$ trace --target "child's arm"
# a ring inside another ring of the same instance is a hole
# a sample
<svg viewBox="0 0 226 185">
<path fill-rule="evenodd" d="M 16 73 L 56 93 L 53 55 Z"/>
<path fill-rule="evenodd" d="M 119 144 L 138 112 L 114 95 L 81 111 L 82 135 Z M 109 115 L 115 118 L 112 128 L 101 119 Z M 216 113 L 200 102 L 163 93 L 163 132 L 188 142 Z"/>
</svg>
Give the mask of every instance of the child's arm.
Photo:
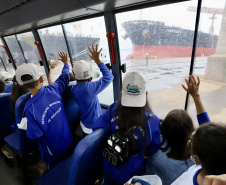
<svg viewBox="0 0 226 185">
<path fill-rule="evenodd" d="M 98 45 L 96 45 L 96 50 L 93 45 L 92 43 L 92 50 L 88 47 L 89 51 L 90 49 L 91 54 L 89 54 L 90 58 L 93 59 L 100 69 L 103 75 L 104 76 L 97 81 L 89 83 L 90 89 L 90 95 L 96 96 L 98 94 L 102 91 L 110 84 L 113 79 L 114 78 L 112 74 L 106 66 L 100 61 L 99 56 L 99 55 L 102 50 L 102 47 L 98 52 Z"/>
<path fill-rule="evenodd" d="M 146 135 L 146 141 L 147 149 L 146 153 L 148 157 L 149 156 L 155 154 L 160 148 L 160 142 L 161 144 L 160 135 L 160 123 L 159 118 L 155 115 L 153 115 L 148 121 Z"/>
<path fill-rule="evenodd" d="M 197 82 L 193 75 L 191 75 L 190 77 L 189 75 L 190 83 L 189 83 L 187 79 L 185 79 L 187 86 L 186 88 L 182 83 L 182 86 L 184 89 L 186 91 L 191 95 L 195 103 L 197 115 L 198 120 L 199 124 L 200 125 L 204 123 L 209 123 L 210 121 L 210 120 L 206 111 L 204 107 L 199 93 L 199 89 L 200 81 L 199 77 L 197 77 Z"/>
<path fill-rule="evenodd" d="M 62 70 L 62 73 L 54 83 L 48 86 L 49 89 L 53 88 L 56 93 L 58 93 L 61 97 L 64 91 L 67 87 L 69 83 L 70 77 L 69 79 L 69 75 L 70 65 L 69 67 L 68 63 L 69 65 L 68 54 L 64 52 L 59 52 L 59 56 L 60 56 L 59 60 L 61 60 L 64 64 L 64 66 Z"/>
<path fill-rule="evenodd" d="M 50 61 L 50 67 L 49 76 L 49 80 L 48 78 L 49 85 L 53 83 L 54 82 L 53 77 L 53 71 L 54 69 L 57 65 L 57 61 Z"/>
<path fill-rule="evenodd" d="M 110 128 L 111 126 L 111 117 L 112 119 L 111 114 L 112 110 L 116 103 L 114 103 L 111 105 L 110 106 L 107 111 L 98 118 L 93 125 L 92 128 L 93 131 L 99 128 Z"/>
</svg>

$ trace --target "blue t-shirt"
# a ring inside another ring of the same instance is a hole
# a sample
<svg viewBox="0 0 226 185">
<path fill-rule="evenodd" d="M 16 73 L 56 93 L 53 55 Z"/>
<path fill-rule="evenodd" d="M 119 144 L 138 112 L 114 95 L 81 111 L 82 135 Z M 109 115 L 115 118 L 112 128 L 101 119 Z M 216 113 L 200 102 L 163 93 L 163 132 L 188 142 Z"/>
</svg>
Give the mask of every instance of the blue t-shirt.
<svg viewBox="0 0 226 185">
<path fill-rule="evenodd" d="M 80 109 L 80 118 L 82 122 L 85 126 L 86 127 L 91 129 L 93 124 L 98 118 L 102 113 L 101 107 L 98 99 L 97 95 L 102 91 L 110 84 L 114 77 L 107 67 L 102 63 L 101 62 L 98 66 L 103 75 L 104 76 L 97 81 L 91 82 L 86 82 L 82 84 L 78 84 L 73 86 L 71 91 L 75 100 L 78 104 Z"/>
<path fill-rule="evenodd" d="M 39 140 L 41 156 L 44 152 L 45 161 L 49 164 L 53 163 L 58 160 L 61 156 L 69 151 L 70 146 L 72 142 L 72 137 L 69 125 L 67 119 L 66 115 L 61 98 L 65 89 L 67 88 L 69 81 L 69 65 L 64 65 L 62 73 L 56 81 L 52 84 L 46 87 L 42 87 L 30 100 L 28 100 L 25 106 L 24 111 L 28 121 L 27 126 L 27 137 L 34 140 Z"/>
<path fill-rule="evenodd" d="M 148 155 L 152 155 L 159 150 L 160 146 L 160 122 L 157 116 L 156 115 L 152 115 L 150 119 L 146 122 L 146 125 L 145 138 L 141 137 L 142 136 L 137 133 L 137 135 L 134 131 L 135 138 L 137 139 L 138 143 L 145 143 L 143 150 L 140 151 L 137 155 L 130 158 L 127 162 L 127 163 L 122 166 L 118 168 L 116 168 L 108 161 L 104 158 L 103 157 L 104 167 L 104 172 L 105 176 L 107 179 L 111 179 L 116 182 L 120 184 L 123 184 L 128 181 L 131 177 L 136 175 L 140 175 L 141 170 L 144 163 L 144 159 L 145 155 L 150 156 Z M 110 127 L 112 132 L 112 133 L 118 130 L 119 129 L 118 122 L 119 115 L 118 114 L 115 110 L 120 102 L 114 102 L 104 114 L 99 117 L 93 126 L 93 130 L 95 130 L 99 128 Z M 150 113 L 147 109 L 145 117 L 149 117 Z M 143 154 L 145 150 L 146 154 Z"/>
<path fill-rule="evenodd" d="M 193 185 L 199 185 L 197 181 L 197 176 L 201 170 L 200 168 L 199 170 L 197 170 L 193 177 Z"/>
</svg>

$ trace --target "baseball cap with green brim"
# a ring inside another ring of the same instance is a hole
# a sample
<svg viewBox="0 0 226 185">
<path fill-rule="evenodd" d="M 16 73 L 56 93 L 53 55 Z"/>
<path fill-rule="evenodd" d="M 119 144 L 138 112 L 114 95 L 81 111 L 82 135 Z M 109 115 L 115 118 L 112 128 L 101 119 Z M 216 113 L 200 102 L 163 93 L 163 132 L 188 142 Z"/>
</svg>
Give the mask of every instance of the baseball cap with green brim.
<svg viewBox="0 0 226 185">
<path fill-rule="evenodd" d="M 90 77 L 94 78 L 98 78 L 99 76 L 99 72 L 96 70 L 92 70 L 91 65 L 87 62 L 84 60 L 80 60 L 75 62 L 72 70 L 75 76 L 76 80 L 85 80 L 90 78 Z"/>
</svg>

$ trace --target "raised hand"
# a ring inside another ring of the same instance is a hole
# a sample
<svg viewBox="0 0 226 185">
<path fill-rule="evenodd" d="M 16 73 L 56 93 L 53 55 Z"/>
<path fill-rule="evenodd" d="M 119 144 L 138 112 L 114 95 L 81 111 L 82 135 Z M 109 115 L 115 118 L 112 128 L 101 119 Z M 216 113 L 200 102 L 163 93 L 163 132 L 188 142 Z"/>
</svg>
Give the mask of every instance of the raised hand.
<svg viewBox="0 0 226 185">
<path fill-rule="evenodd" d="M 53 68 L 57 67 L 58 63 L 58 61 L 52 60 L 50 62 L 50 69 L 55 69 Z"/>
<path fill-rule="evenodd" d="M 100 60 L 99 58 L 99 55 L 102 50 L 102 47 L 98 52 L 98 46 L 96 43 L 96 48 L 95 50 L 93 43 L 92 46 L 92 51 L 89 46 L 88 48 L 91 53 L 92 54 L 89 53 L 90 58 L 95 61 L 95 62 L 97 65 L 102 62 Z"/>
<path fill-rule="evenodd" d="M 68 55 L 67 51 L 66 53 L 62 51 L 61 51 L 58 53 L 60 57 L 59 60 L 63 62 L 65 64 L 69 64 Z"/>
<path fill-rule="evenodd" d="M 182 86 L 186 92 L 187 91 L 193 98 L 198 97 L 199 97 L 199 90 L 200 80 L 198 76 L 197 78 L 197 82 L 194 76 L 192 75 L 189 76 L 190 82 L 190 84 L 186 78 L 185 77 L 185 81 L 187 85 L 187 88 L 186 86 L 182 84 Z"/>
</svg>

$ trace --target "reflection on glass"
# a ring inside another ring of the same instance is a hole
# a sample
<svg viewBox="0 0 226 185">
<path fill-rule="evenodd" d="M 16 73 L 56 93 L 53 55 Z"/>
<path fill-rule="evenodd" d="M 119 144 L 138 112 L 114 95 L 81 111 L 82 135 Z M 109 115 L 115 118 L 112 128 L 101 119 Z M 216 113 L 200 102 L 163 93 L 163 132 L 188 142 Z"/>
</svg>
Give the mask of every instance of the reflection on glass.
<svg viewBox="0 0 226 185">
<path fill-rule="evenodd" d="M 21 65 L 21 64 L 25 63 L 24 57 L 17 41 L 15 35 L 10 36 L 6 37 L 5 36 L 5 40 L 8 46 L 10 51 L 17 66 Z"/>
<path fill-rule="evenodd" d="M 197 49 L 196 54 L 194 69 L 194 75 L 199 76 L 201 80 L 201 84 L 199 89 L 203 103 L 206 109 L 210 116 L 211 121 L 216 122 L 220 122 L 226 124 L 225 120 L 226 111 L 225 107 L 226 101 L 225 102 L 226 86 L 226 41 L 225 37 L 226 31 L 226 1 L 224 0 L 213 1 L 209 0 L 204 0 L 202 6 L 199 31 L 198 36 L 199 36 L 198 45 L 202 45 L 203 47 Z M 191 115 L 195 115 L 195 107 L 194 103 L 192 99 L 190 99 L 189 104 L 189 108 L 188 110 Z"/>
<path fill-rule="evenodd" d="M 138 71 L 142 73 L 146 81 L 147 90 L 149 91 L 149 99 L 152 109 L 160 118 L 164 118 L 169 111 L 176 108 L 179 109 L 183 109 L 185 104 L 186 92 L 182 89 L 181 84 L 188 75 L 190 66 L 195 24 L 196 12 L 189 11 L 189 7 L 193 6 L 197 7 L 197 0 L 192 1 L 177 3 L 161 6 L 149 8 L 117 14 L 116 16 L 119 40 L 121 63 L 126 63 L 127 67 L 127 72 L 132 71 Z"/>
<path fill-rule="evenodd" d="M 90 63 L 92 69 L 100 71 L 99 70 L 99 69 L 95 62 L 91 60 L 88 54 L 89 54 L 88 46 L 91 47 L 93 42 L 94 45 L 98 44 L 98 49 L 103 48 L 101 53 L 100 56 L 100 60 L 104 63 L 110 63 L 108 44 L 106 36 L 106 30 L 105 25 L 104 18 L 103 16 L 101 17 L 94 18 L 86 20 L 85 20 L 69 23 L 63 25 L 66 33 L 66 37 L 71 51 L 72 51 L 72 54 L 73 62 L 81 60 L 85 60 Z M 105 90 L 101 92 L 98 96 L 100 103 L 109 105 L 113 103 L 113 89 L 112 82 Z M 94 81 L 97 80 L 102 77 L 102 75 L 97 79 L 93 79 Z"/>
<path fill-rule="evenodd" d="M 62 27 L 59 25 L 56 26 L 45 28 L 38 30 L 46 55 L 48 61 L 54 60 L 58 61 L 59 57 L 58 52 L 62 51 L 67 52 L 68 52 L 66 45 L 65 40 L 63 33 Z M 64 65 L 63 63 L 59 61 L 59 62 L 53 73 L 54 77 L 54 81 L 58 78 L 61 73 L 62 69 Z"/>
<path fill-rule="evenodd" d="M 45 74 L 44 66 L 40 66 L 39 60 L 40 62 L 41 60 L 41 59 L 37 49 L 36 45 L 34 44 L 35 40 L 33 35 L 32 32 L 25 32 L 27 33 L 18 34 L 17 37 L 20 44 L 23 50 L 25 59 L 29 63 L 33 63 L 37 65 L 43 74 Z M 47 79 L 45 82 L 44 80 L 44 85 L 48 85 Z"/>
<path fill-rule="evenodd" d="M 0 56 L 5 65 L 8 72 L 12 74 L 15 74 L 15 71 L 11 63 L 9 63 L 9 59 L 6 53 L 4 48 L 3 47 L 4 44 L 3 43 L 1 39 L 0 40 Z"/>
</svg>

